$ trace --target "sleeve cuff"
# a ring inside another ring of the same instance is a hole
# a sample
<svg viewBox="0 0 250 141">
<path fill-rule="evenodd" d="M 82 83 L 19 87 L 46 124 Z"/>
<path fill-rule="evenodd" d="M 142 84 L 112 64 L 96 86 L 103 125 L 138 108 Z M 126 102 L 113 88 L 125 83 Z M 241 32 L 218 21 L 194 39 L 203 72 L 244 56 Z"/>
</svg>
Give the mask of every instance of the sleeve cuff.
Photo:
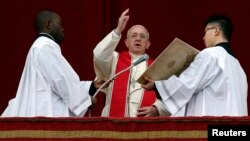
<svg viewBox="0 0 250 141">
<path fill-rule="evenodd" d="M 157 99 L 161 100 L 162 99 L 159 93 L 155 84 L 154 83 L 154 88 L 156 95 Z"/>
<path fill-rule="evenodd" d="M 121 35 L 120 35 L 115 32 L 115 30 L 112 31 L 112 36 L 116 39 L 120 39 L 121 37 Z"/>
<path fill-rule="evenodd" d="M 170 116 L 171 114 L 170 113 L 164 106 L 161 102 L 162 101 L 158 100 L 153 104 L 157 109 L 160 117 L 161 116 Z"/>
<path fill-rule="evenodd" d="M 94 94 L 95 94 L 97 90 L 94 85 L 94 81 L 93 81 L 90 86 L 89 93 L 90 96 L 94 96 Z"/>
</svg>

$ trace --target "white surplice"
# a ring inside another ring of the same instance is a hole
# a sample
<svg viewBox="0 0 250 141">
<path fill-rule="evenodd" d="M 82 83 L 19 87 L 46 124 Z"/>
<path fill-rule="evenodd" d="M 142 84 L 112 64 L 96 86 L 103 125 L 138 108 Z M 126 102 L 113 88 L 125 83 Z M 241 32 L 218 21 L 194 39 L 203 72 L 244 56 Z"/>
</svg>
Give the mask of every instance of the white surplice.
<svg viewBox="0 0 250 141">
<path fill-rule="evenodd" d="M 247 101 L 247 91 L 248 87 L 246 75 L 237 59 L 227 53 L 225 49 L 221 47 L 217 46 L 217 47 L 206 48 L 197 55 L 194 60 L 191 64 L 179 77 L 171 76 L 168 80 L 158 81 L 155 82 L 158 91 L 166 108 L 173 114 L 177 112 L 184 106 L 186 106 L 186 116 L 248 116 Z"/>
<path fill-rule="evenodd" d="M 115 51 L 116 48 L 121 38 L 121 36 L 119 36 L 113 31 L 110 33 L 100 42 L 98 44 L 94 50 L 94 54 L 95 72 L 98 78 L 99 77 L 110 77 L 110 78 L 115 75 L 116 68 L 118 60 L 119 53 Z M 131 117 L 136 117 L 137 109 L 139 108 L 142 97 L 144 91 L 141 87 L 139 83 L 134 83 L 146 69 L 147 65 L 145 61 L 132 68 L 132 70 L 130 75 L 131 77 L 129 89 L 129 101 L 126 108 L 126 115 L 124 116 Z M 109 116 L 110 105 L 111 101 L 112 88 L 112 84 L 105 90 L 106 96 L 106 101 L 105 106 L 102 113 L 102 116 Z M 165 109 L 161 103 L 161 102 L 157 100 L 154 104 L 157 108 L 160 114 L 161 115 L 165 115 Z M 140 56 L 130 53 L 132 57 L 132 61 L 135 62 Z"/>
<path fill-rule="evenodd" d="M 37 38 L 30 49 L 26 59 L 25 65 L 19 85 L 17 93 L 15 98 L 9 101 L 9 105 L 1 116 L 4 117 L 33 117 L 37 116 L 54 117 L 67 117 L 71 116 L 82 117 L 85 113 L 91 104 L 91 99 L 88 92 L 92 81 L 80 81 L 79 77 L 61 53 L 60 46 L 55 42 L 49 38 L 42 36 Z"/>
</svg>

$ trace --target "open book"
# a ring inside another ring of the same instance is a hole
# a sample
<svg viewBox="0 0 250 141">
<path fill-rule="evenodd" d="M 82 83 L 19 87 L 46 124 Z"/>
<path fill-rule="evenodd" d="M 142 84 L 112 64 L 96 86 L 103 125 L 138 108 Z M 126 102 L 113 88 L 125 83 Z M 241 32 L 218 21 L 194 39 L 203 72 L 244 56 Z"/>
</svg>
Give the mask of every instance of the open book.
<svg viewBox="0 0 250 141">
<path fill-rule="evenodd" d="M 195 56 L 199 53 L 199 50 L 198 50 L 181 40 L 177 38 L 175 38 L 169 45 L 154 61 L 147 69 L 137 80 L 137 82 L 141 84 L 145 84 L 146 82 L 147 81 L 143 78 L 146 76 L 154 80 L 164 80 L 169 78 L 170 76 L 175 75 L 179 76 L 190 64 L 193 60 Z"/>
</svg>

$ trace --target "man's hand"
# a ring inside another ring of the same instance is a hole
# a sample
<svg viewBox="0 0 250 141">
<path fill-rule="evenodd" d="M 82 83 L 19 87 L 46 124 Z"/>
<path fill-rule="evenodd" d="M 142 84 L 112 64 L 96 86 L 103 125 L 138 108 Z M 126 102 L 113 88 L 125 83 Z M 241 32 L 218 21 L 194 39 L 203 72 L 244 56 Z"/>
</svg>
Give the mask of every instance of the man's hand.
<svg viewBox="0 0 250 141">
<path fill-rule="evenodd" d="M 91 96 L 91 103 L 92 103 L 89 108 L 89 109 L 93 109 L 95 106 L 97 102 L 97 101 L 96 97 Z"/>
<path fill-rule="evenodd" d="M 123 30 L 124 30 L 129 19 L 129 15 L 127 15 L 129 11 L 129 9 L 126 9 L 121 15 L 118 21 L 118 24 L 115 30 L 115 33 L 119 35 L 120 35 Z"/>
<path fill-rule="evenodd" d="M 145 77 L 146 81 L 146 84 L 142 84 L 141 87 L 148 91 L 153 90 L 154 90 L 154 85 L 155 81 L 154 80 L 147 77 Z"/>
<path fill-rule="evenodd" d="M 98 89 L 107 81 L 109 80 L 106 78 L 96 78 L 98 79 L 94 81 L 94 86 L 97 90 Z M 106 82 L 108 83 L 104 85 L 106 86 L 103 86 L 103 88 L 107 88 L 109 86 L 110 82 Z"/>
<path fill-rule="evenodd" d="M 154 106 L 151 106 L 147 107 L 139 108 L 137 112 L 137 117 L 152 117 L 159 116 L 159 114 L 158 109 Z"/>
</svg>

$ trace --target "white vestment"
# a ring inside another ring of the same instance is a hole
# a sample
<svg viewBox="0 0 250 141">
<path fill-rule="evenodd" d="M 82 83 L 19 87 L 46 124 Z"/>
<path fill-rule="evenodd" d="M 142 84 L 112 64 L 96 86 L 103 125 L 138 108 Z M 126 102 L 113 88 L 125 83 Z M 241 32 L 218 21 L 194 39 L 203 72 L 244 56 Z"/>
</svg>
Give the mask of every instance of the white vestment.
<svg viewBox="0 0 250 141">
<path fill-rule="evenodd" d="M 121 36 L 119 36 L 113 31 L 110 33 L 100 42 L 98 44 L 94 50 L 94 56 L 95 70 L 97 77 L 108 77 L 110 78 L 115 75 L 116 68 L 118 60 L 119 53 L 115 51 L 116 48 L 121 38 Z M 127 109 L 125 117 L 136 117 L 137 110 L 140 106 L 140 104 L 144 90 L 140 85 L 139 83 L 135 82 L 146 69 L 147 65 L 145 61 L 132 68 L 132 70 L 130 76 L 131 77 L 129 89 L 129 100 L 128 107 L 125 108 Z M 113 84 L 110 84 L 108 88 L 105 90 L 106 96 L 106 101 L 105 106 L 102 113 L 102 116 L 109 116 L 109 111 L 110 107 L 111 99 L 112 88 Z M 162 115 L 166 115 L 165 110 L 163 106 L 160 101 L 157 100 L 154 104 L 157 108 L 161 116 Z M 138 58 L 142 57 L 130 53 L 132 57 L 132 61 L 135 62 Z"/>
<path fill-rule="evenodd" d="M 85 113 L 91 104 L 91 99 L 88 91 L 91 85 L 91 81 L 80 81 L 79 77 L 70 65 L 66 60 L 61 53 L 60 46 L 55 42 L 49 38 L 42 36 L 37 38 L 30 49 L 26 59 L 25 65 L 19 85 L 17 93 L 15 98 L 9 101 L 9 105 L 1 116 L 4 117 L 33 117 L 37 116 L 54 117 L 66 117 L 73 116 L 82 117 Z"/>
<path fill-rule="evenodd" d="M 227 53 L 225 49 L 221 47 L 217 46 L 211 48 L 207 48 L 202 51 L 196 56 L 194 60 L 191 64 L 179 77 L 171 76 L 168 80 L 158 81 L 155 82 L 158 91 L 166 108 L 170 113 L 174 114 L 180 110 L 184 106 L 186 106 L 186 116 L 248 116 L 247 101 L 247 91 L 248 87 L 246 75 L 237 59 Z"/>
</svg>

